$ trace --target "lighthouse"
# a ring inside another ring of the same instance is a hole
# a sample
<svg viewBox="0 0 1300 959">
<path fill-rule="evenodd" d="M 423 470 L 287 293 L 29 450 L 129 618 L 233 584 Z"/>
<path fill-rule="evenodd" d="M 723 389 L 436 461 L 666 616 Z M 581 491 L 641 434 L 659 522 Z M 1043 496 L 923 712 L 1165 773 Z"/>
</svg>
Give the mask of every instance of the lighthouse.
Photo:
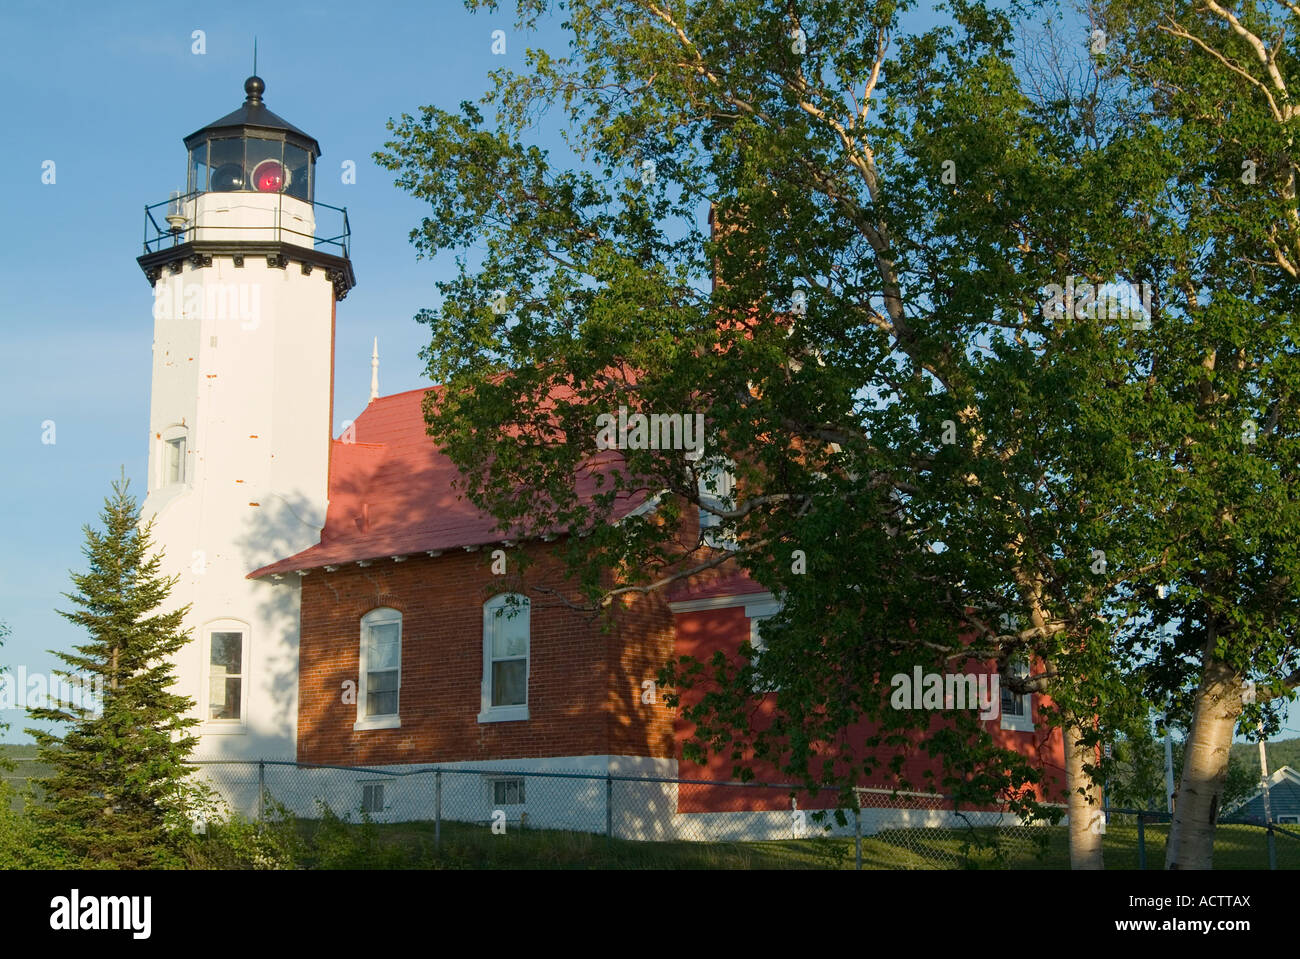
<svg viewBox="0 0 1300 959">
<path fill-rule="evenodd" d="M 185 187 L 145 209 L 144 251 L 137 261 L 152 287 L 154 327 L 146 496 L 142 519 L 154 521 L 154 541 L 164 552 L 164 572 L 180 577 L 169 598 L 172 608 L 190 605 L 186 621 L 192 640 L 177 657 L 177 690 L 195 700 L 201 757 L 238 759 L 295 758 L 300 603 L 298 577 L 250 581 L 248 572 L 318 542 L 326 516 L 332 421 L 332 379 L 336 305 L 355 284 L 346 211 L 316 200 L 318 141 L 266 108 L 264 80 L 248 77 L 241 107 L 186 137 Z"/>
</svg>

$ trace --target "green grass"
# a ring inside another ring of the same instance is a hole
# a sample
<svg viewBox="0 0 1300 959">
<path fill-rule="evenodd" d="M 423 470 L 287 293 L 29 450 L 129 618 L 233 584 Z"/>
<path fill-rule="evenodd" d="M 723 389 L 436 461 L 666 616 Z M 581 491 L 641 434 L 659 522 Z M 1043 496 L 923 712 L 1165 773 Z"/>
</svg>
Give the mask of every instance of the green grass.
<svg viewBox="0 0 1300 959">
<path fill-rule="evenodd" d="M 1068 834 L 1064 827 L 1041 827 L 1047 841 L 1041 845 L 1026 837 L 1034 834 L 1028 829 L 1011 830 L 1000 845 L 1006 859 L 999 863 L 992 852 L 976 847 L 969 858 L 968 868 L 1069 869 Z M 1215 833 L 1214 868 L 1223 870 L 1268 868 L 1267 835 L 1260 827 L 1221 823 Z M 1139 845 L 1137 825 L 1111 824 L 1102 838 L 1105 867 L 1111 870 L 1135 870 L 1139 868 Z M 928 862 L 935 862 L 934 850 L 946 851 L 951 857 L 960 853 L 961 835 L 950 831 L 908 830 L 912 835 L 902 844 L 911 847 L 919 846 L 930 852 Z M 1168 832 L 1168 824 L 1148 824 L 1144 831 L 1146 869 L 1163 869 Z M 1278 869 L 1300 869 L 1300 841 L 1278 834 L 1275 840 Z M 986 842 L 993 842 L 993 837 L 988 835 Z"/>
<path fill-rule="evenodd" d="M 310 849 L 303 862 L 309 868 L 628 869 L 822 869 L 835 866 L 830 859 L 852 854 L 852 846 L 838 841 L 796 840 L 759 843 L 634 842 L 579 832 L 510 829 L 503 835 L 494 835 L 487 825 L 443 822 L 440 848 L 435 849 L 435 825 L 428 822 L 371 825 L 343 824 L 344 837 L 337 826 L 323 831 L 317 821 L 299 822 Z"/>
<path fill-rule="evenodd" d="M 513 822 L 505 835 L 494 835 L 487 825 L 443 822 L 441 848 L 435 849 L 432 822 L 375 824 L 298 820 L 299 833 L 306 841 L 301 864 L 307 868 L 656 869 L 853 869 L 853 839 L 795 839 L 758 842 L 641 842 L 607 839 L 600 835 L 549 830 L 522 830 Z M 1061 827 L 1025 827 L 1006 830 L 895 829 L 862 838 L 864 869 L 1069 869 L 1067 830 Z M 1215 869 L 1268 869 L 1266 832 L 1256 827 L 1221 823 L 1215 834 Z M 1138 869 L 1137 827 L 1131 824 L 1111 822 L 1102 838 L 1107 869 Z M 1162 869 L 1168 826 L 1154 823 L 1145 827 L 1147 869 Z M 1278 869 L 1300 869 L 1300 840 L 1277 833 L 1275 844 Z M 29 777 L 47 775 L 48 769 L 34 762 L 21 762 L 16 770 L 0 772 L 15 793 L 22 793 Z M 0 755 L 13 759 L 33 759 L 36 746 L 0 745 Z M 22 803 L 19 795 L 10 795 L 15 809 Z"/>
<path fill-rule="evenodd" d="M 634 842 L 585 833 L 513 829 L 495 836 L 487 826 L 444 822 L 440 850 L 435 851 L 433 823 L 371 824 L 336 824 L 328 840 L 318 835 L 318 822 L 300 822 L 310 846 L 328 851 L 305 856 L 306 868 L 638 869 L 852 869 L 855 864 L 853 839 L 796 839 L 759 842 Z M 892 830 L 862 839 L 864 869 L 1069 869 L 1066 829 L 1055 827 L 1002 831 L 976 829 L 977 842 L 964 851 L 973 834 L 962 830 L 910 829 Z M 1221 825 L 1216 836 L 1215 865 L 1217 869 L 1266 869 L 1268 864 L 1265 833 L 1249 826 Z M 1103 840 L 1107 869 L 1137 869 L 1138 860 L 1137 826 L 1112 825 Z M 1148 826 L 1145 832 L 1147 869 L 1162 869 L 1167 826 Z M 1300 868 L 1300 840 L 1277 836 L 1278 868 Z"/>
</svg>

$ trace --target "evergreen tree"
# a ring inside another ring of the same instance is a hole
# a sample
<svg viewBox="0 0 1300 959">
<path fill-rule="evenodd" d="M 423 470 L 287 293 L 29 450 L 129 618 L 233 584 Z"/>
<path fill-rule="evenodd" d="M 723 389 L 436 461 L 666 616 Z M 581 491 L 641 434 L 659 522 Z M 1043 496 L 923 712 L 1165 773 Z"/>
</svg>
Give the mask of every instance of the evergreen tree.
<svg viewBox="0 0 1300 959">
<path fill-rule="evenodd" d="M 64 736 L 28 729 L 38 742 L 40 760 L 54 768 L 52 776 L 37 781 L 45 801 L 33 811 L 42 840 L 62 850 L 69 862 L 134 869 L 173 863 L 168 823 L 184 806 L 193 786 L 186 783 L 188 757 L 198 739 L 186 732 L 198 720 L 184 716 L 195 701 L 172 691 L 174 665 L 168 660 L 190 639 L 181 625 L 188 607 L 166 612 L 160 611 L 176 579 L 160 576 L 160 554 L 151 554 L 152 522 L 139 527 L 139 511 L 123 474 L 104 504 L 102 532 L 85 526 L 89 572 L 71 575 L 77 592 L 64 594 L 77 609 L 59 614 L 87 630 L 91 639 L 71 652 L 54 652 L 69 669 L 55 674 L 77 686 L 101 689 L 97 697 L 52 698 L 48 707 L 28 709 L 32 718 L 70 724 Z"/>
<path fill-rule="evenodd" d="M 12 769 L 13 765 L 4 754 L 0 754 L 0 770 L 5 770 Z M 4 638 L 9 634 L 9 627 L 4 623 L 0 621 L 0 647 L 3 647 Z M 9 727 L 7 723 L 0 722 L 0 737 L 7 731 Z M 0 665 L 0 680 L 3 680 L 5 669 Z"/>
</svg>

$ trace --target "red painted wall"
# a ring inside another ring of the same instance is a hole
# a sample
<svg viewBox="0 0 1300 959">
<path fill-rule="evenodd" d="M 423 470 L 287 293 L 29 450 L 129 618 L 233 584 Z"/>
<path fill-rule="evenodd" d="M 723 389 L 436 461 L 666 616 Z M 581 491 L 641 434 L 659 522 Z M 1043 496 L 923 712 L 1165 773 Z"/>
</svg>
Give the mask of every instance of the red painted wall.
<svg viewBox="0 0 1300 959">
<path fill-rule="evenodd" d="M 750 638 L 750 623 L 741 606 L 677 614 L 677 654 L 707 661 L 719 650 L 736 662 L 740 645 Z M 1037 719 L 1041 696 L 1033 696 L 1032 711 L 1037 729 L 1032 732 L 1003 730 L 997 718 L 984 723 L 997 745 L 1023 754 L 1044 772 L 1037 792 L 1040 798 L 1064 802 L 1064 770 L 1062 740 L 1059 730 L 1048 728 Z M 761 789 L 743 791 L 735 788 L 696 785 L 679 791 L 679 812 L 725 811 L 735 809 L 790 809 L 789 790 Z M 926 772 L 930 772 L 938 783 L 942 765 L 919 748 L 925 734 L 918 731 L 910 736 L 912 745 L 906 749 L 902 775 L 912 790 L 928 792 Z M 712 754 L 704 765 L 683 761 L 679 765 L 681 778 L 731 781 L 735 762 L 729 755 Z M 788 782 L 790 778 L 770 762 L 745 759 L 757 782 Z M 855 755 L 862 755 L 866 740 L 876 727 L 864 722 L 846 731 L 843 745 L 849 746 Z M 812 795 L 800 793 L 796 796 L 800 809 L 831 808 L 838 804 L 830 791 Z M 771 696 L 755 704 L 753 728 L 764 729 L 772 714 Z M 675 728 L 679 743 L 694 735 L 694 725 L 679 716 Z M 699 688 L 682 693 L 683 706 L 698 703 L 705 692 Z M 883 768 L 877 780 L 863 785 L 887 787 L 898 785 Z M 964 672 L 992 672 L 992 665 L 969 662 L 960 669 Z M 936 713 L 929 729 L 937 730 L 948 722 Z M 884 683 L 881 695 L 887 698 L 892 689 Z"/>
</svg>

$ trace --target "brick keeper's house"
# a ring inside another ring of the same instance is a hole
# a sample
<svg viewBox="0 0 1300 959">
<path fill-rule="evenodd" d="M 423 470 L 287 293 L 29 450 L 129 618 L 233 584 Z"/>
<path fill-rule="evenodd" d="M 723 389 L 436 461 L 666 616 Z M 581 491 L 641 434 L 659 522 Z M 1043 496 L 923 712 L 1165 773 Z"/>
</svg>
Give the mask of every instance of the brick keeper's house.
<svg viewBox="0 0 1300 959">
<path fill-rule="evenodd" d="M 510 773 L 562 772 L 678 779 L 727 779 L 731 764 L 723 758 L 702 768 L 680 758 L 689 726 L 646 687 L 666 662 L 681 655 L 735 654 L 744 640 L 761 641 L 759 626 L 780 601 L 730 564 L 617 608 L 610 628 L 550 597 L 569 590 L 549 535 L 504 541 L 495 523 L 453 492 L 457 471 L 427 434 L 422 412 L 425 389 L 379 397 L 376 373 L 370 402 L 338 439 L 332 436 L 335 309 L 355 283 L 346 213 L 315 199 L 318 142 L 265 107 L 263 81 L 251 76 L 241 108 L 187 137 L 187 191 L 147 210 L 145 252 L 138 260 L 154 291 L 155 326 L 145 518 L 153 518 L 168 572 L 181 577 L 170 601 L 188 605 L 193 641 L 177 658 L 179 688 L 196 699 L 201 757 L 235 762 L 292 761 L 331 769 L 261 771 L 269 792 L 305 812 L 317 795 L 339 811 L 361 807 L 377 818 L 427 818 L 435 801 L 424 776 L 405 779 L 395 773 L 432 764 L 476 773 L 445 776 L 440 807 L 447 818 L 483 819 L 495 807 L 534 823 L 603 830 L 608 785 L 600 779 L 534 779 Z M 691 835 L 692 817 L 706 817 L 747 837 L 788 832 L 790 798 L 786 792 L 619 782 L 617 831 L 626 836 Z M 1060 788 L 1061 736 L 1037 722 L 1036 696 L 1004 697 L 1001 717 L 987 721 L 995 737 L 1043 766 L 1048 788 Z M 238 807 L 256 805 L 256 767 L 231 766 L 215 778 Z M 755 765 L 758 780 L 780 781 L 776 770 Z M 523 553 L 533 560 L 523 580 L 514 572 Z M 906 771 L 917 782 L 925 760 L 916 757 Z M 619 515 L 654 505 L 627 500 Z"/>
</svg>

